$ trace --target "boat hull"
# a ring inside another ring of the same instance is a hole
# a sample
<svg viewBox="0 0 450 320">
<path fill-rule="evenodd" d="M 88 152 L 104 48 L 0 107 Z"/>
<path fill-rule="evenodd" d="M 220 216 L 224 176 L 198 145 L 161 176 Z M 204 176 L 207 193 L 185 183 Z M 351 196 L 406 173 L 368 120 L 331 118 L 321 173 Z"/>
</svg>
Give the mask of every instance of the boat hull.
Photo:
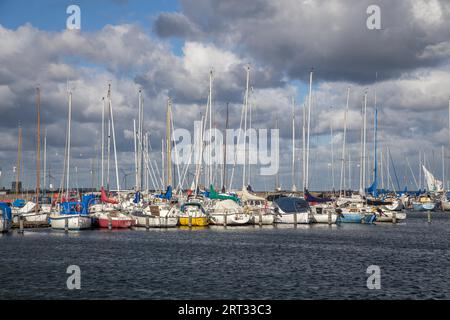
<svg viewBox="0 0 450 320">
<path fill-rule="evenodd" d="M 401 211 L 404 207 L 403 202 L 399 200 L 395 201 L 390 205 L 386 205 L 385 208 L 391 211 Z"/>
<path fill-rule="evenodd" d="M 27 222 L 43 223 L 47 223 L 49 218 L 49 215 L 46 213 L 40 213 L 36 214 L 32 213 L 28 213 L 26 214 L 22 214 L 23 219 Z"/>
<path fill-rule="evenodd" d="M 224 225 L 233 226 L 246 225 L 252 223 L 252 218 L 250 215 L 246 214 L 212 214 L 210 219 L 210 223 L 214 225 Z"/>
<path fill-rule="evenodd" d="M 135 215 L 131 216 L 135 219 L 135 226 L 139 227 L 160 228 L 169 228 L 176 227 L 178 224 L 178 217 L 172 217 L 150 216 L 152 215 L 144 216 L 133 216 Z M 148 220 L 148 225 L 147 222 L 147 218 Z"/>
<path fill-rule="evenodd" d="M 109 228 L 111 222 L 111 228 L 120 229 L 124 229 L 129 228 L 134 225 L 134 220 L 130 218 L 125 218 L 119 217 L 121 218 L 113 217 L 110 218 L 106 217 L 100 217 L 98 220 L 98 224 L 100 228 Z"/>
<path fill-rule="evenodd" d="M 91 217 L 87 215 L 75 214 L 66 215 L 50 216 L 50 223 L 52 228 L 55 229 L 65 230 L 66 228 L 69 230 L 82 230 L 91 228 Z"/>
<path fill-rule="evenodd" d="M 329 221 L 329 219 L 328 214 L 313 214 L 313 223 L 325 224 L 332 223 L 330 224 L 335 224 L 337 220 L 338 216 L 335 214 L 331 214 L 331 221 Z"/>
<path fill-rule="evenodd" d="M 370 214 L 352 213 L 342 213 L 338 216 L 337 221 L 339 223 L 363 223 L 370 224 L 375 222 L 377 218 L 378 217 L 374 214 Z"/>
<path fill-rule="evenodd" d="M 258 215 L 256 214 L 252 216 L 252 223 L 257 225 L 261 224 L 262 225 L 271 225 L 275 222 L 275 218 L 273 214 L 266 214 Z"/>
<path fill-rule="evenodd" d="M 394 212 L 383 212 L 383 214 L 377 214 L 376 222 L 393 222 L 394 214 Z M 395 217 L 397 223 L 406 219 L 406 213 L 402 212 L 395 212 Z"/>
<path fill-rule="evenodd" d="M 435 203 L 427 202 L 422 203 L 418 202 L 414 202 L 413 205 L 414 212 L 415 211 L 423 211 L 434 210 L 435 208 Z"/>
<path fill-rule="evenodd" d="M 191 217 L 191 224 L 189 224 L 190 217 L 180 217 L 179 220 L 179 224 L 182 226 L 205 226 L 209 225 L 209 219 L 206 217 Z"/>
<path fill-rule="evenodd" d="M 295 213 L 297 214 L 292 213 L 288 213 L 278 214 L 275 219 L 275 223 L 286 224 L 308 224 L 312 223 L 312 220 L 309 213 L 307 212 L 303 212 L 299 213 Z"/>
</svg>

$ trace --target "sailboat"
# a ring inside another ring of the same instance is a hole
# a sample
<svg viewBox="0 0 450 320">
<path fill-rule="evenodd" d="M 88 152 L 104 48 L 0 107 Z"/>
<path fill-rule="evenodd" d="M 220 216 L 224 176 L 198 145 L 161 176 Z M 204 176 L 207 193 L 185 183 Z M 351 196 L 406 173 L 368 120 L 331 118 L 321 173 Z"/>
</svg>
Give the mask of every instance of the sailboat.
<svg viewBox="0 0 450 320">
<path fill-rule="evenodd" d="M 78 201 L 65 201 L 60 204 L 60 212 L 51 214 L 50 219 L 51 226 L 53 229 L 76 230 L 89 229 L 91 226 L 91 218 L 89 215 L 88 208 L 85 203 Z M 66 166 L 65 171 L 67 175 L 66 178 L 66 199 L 69 200 L 70 163 L 71 128 L 72 97 L 72 92 L 69 90 L 68 95 L 69 104 L 68 109 L 68 121 L 66 143 L 67 149 L 65 162 Z"/>
<path fill-rule="evenodd" d="M 209 224 L 210 216 L 206 211 L 203 205 L 203 197 L 193 194 L 187 197 L 187 201 L 181 206 L 181 210 L 179 218 L 179 224 L 182 226 L 206 226 Z"/>
<path fill-rule="evenodd" d="M 338 214 L 338 223 L 373 223 L 376 219 L 376 215 L 373 211 L 367 204 L 364 198 L 366 196 L 366 192 L 372 192 L 373 196 L 377 196 L 377 175 L 376 152 L 377 146 L 376 141 L 377 119 L 376 105 L 375 108 L 375 118 L 374 122 L 375 140 L 374 146 L 375 150 L 374 152 L 375 156 L 374 167 L 374 180 L 371 186 L 366 191 L 364 188 L 366 181 L 366 162 L 365 158 L 366 152 L 366 134 L 367 102 L 367 92 L 364 93 L 363 108 L 363 127 L 361 133 L 361 156 L 360 179 L 360 185 L 359 196 L 353 196 L 350 198 L 342 198 L 336 203 L 340 206 L 336 211 Z"/>
<path fill-rule="evenodd" d="M 427 188 L 429 192 L 435 192 L 433 193 L 443 192 L 443 185 L 442 181 L 438 180 L 423 164 L 422 169 L 424 173 L 425 179 L 427 184 Z M 420 211 L 435 210 L 436 203 L 428 196 L 424 196 L 420 197 L 418 201 L 413 201 L 413 207 L 414 211 Z"/>
<path fill-rule="evenodd" d="M 252 216 L 249 214 L 244 212 L 244 209 L 237 203 L 233 200 L 229 199 L 225 199 L 216 202 L 213 207 L 210 213 L 210 223 L 216 225 L 226 225 L 233 226 L 246 225 L 252 223 Z"/>
<path fill-rule="evenodd" d="M 270 225 L 274 223 L 275 217 L 272 208 L 271 203 L 264 198 L 251 193 L 244 187 L 241 192 L 238 192 L 238 196 L 240 197 L 241 203 L 244 207 L 244 211 L 252 215 L 254 224 Z"/>
<path fill-rule="evenodd" d="M 37 118 L 37 130 L 36 134 L 37 138 L 36 157 L 36 186 L 35 197 L 33 197 L 32 201 L 28 201 L 24 206 L 17 211 L 21 218 L 26 221 L 28 226 L 39 226 L 48 225 L 48 217 L 51 211 L 52 204 L 50 197 L 45 197 L 41 195 L 40 184 L 40 122 L 40 90 L 41 89 L 37 88 L 36 100 Z M 19 137 L 19 141 L 21 144 L 23 138 Z M 46 149 L 46 136 L 44 141 Z M 44 149 L 44 156 L 46 157 L 45 153 L 46 151 Z M 21 135 L 21 129 L 19 133 Z M 45 177 L 45 171 L 44 174 Z M 44 187 L 45 190 L 45 184 Z"/>
<path fill-rule="evenodd" d="M 274 200 L 273 205 L 274 203 L 275 208 L 274 210 L 276 215 L 275 219 L 275 223 L 288 224 L 310 224 L 313 220 L 312 216 L 308 202 L 304 199 L 295 197 L 286 197 L 282 196 Z"/>
<path fill-rule="evenodd" d="M 122 206 L 119 202 L 119 200 L 107 197 L 107 196 L 102 184 L 101 191 L 101 197 L 100 199 L 102 203 L 111 205 L 114 207 L 96 214 L 97 221 L 100 228 L 129 228 L 135 224 L 135 220 L 127 214 L 121 211 Z M 114 116 L 112 104 L 111 91 L 111 86 L 109 83 L 107 96 L 108 98 L 108 107 L 112 138 L 114 153 L 115 170 L 117 193 L 118 198 L 120 199 L 120 190 L 119 173 L 118 164 L 116 143 L 114 123 Z M 108 146 L 110 137 L 108 133 Z M 109 147 L 108 149 L 108 160 L 109 158 Z"/>
</svg>

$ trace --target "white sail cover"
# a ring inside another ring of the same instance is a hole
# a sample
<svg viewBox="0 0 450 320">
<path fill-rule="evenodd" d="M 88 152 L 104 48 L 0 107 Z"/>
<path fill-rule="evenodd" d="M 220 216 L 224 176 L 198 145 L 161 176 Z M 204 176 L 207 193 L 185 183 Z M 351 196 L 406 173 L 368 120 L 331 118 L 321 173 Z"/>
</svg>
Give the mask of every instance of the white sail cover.
<svg viewBox="0 0 450 320">
<path fill-rule="evenodd" d="M 425 166 L 422 165 L 422 168 L 424 172 L 425 178 L 427 183 L 427 187 L 429 191 L 440 192 L 444 191 L 443 190 L 443 182 L 435 178 L 433 174 L 427 170 Z"/>
<path fill-rule="evenodd" d="M 242 211 L 242 209 L 235 201 L 228 199 L 220 201 L 219 201 L 215 204 L 214 208 L 214 212 L 218 212 L 231 211 L 237 212 Z"/>
<path fill-rule="evenodd" d="M 265 198 L 254 195 L 249 192 L 244 188 L 243 188 L 241 192 L 238 191 L 237 193 L 240 198 L 244 201 L 265 201 Z"/>
</svg>

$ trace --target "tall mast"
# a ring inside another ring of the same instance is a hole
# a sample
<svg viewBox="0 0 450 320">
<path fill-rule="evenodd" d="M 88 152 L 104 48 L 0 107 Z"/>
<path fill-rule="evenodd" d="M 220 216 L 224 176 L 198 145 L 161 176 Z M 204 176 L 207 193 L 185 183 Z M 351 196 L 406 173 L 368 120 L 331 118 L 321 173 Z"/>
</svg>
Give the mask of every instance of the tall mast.
<svg viewBox="0 0 450 320">
<path fill-rule="evenodd" d="M 342 151 L 341 166 L 340 187 L 340 195 L 338 196 L 342 197 L 342 192 L 345 187 L 345 164 L 346 144 L 347 123 L 348 112 L 349 110 L 349 105 L 350 87 L 348 87 L 347 90 L 346 109 L 344 115 L 344 125 L 343 140 Z"/>
<path fill-rule="evenodd" d="M 47 158 L 47 128 L 45 129 L 44 144 L 44 160 L 43 167 L 44 165 L 43 180 L 43 192 L 45 196 L 46 194 L 46 176 Z"/>
<path fill-rule="evenodd" d="M 311 70 L 310 73 L 309 85 L 308 106 L 307 130 L 307 136 L 306 157 L 306 173 L 305 183 L 306 189 L 309 189 L 309 164 L 310 144 L 310 134 L 311 114 L 312 94 L 312 88 L 313 70 Z"/>
<path fill-rule="evenodd" d="M 302 164 L 303 173 L 302 178 L 303 190 L 307 189 L 306 188 L 306 130 L 305 126 L 306 120 L 306 104 L 303 104 L 303 108 L 302 106 L 303 111 L 303 115 L 302 124 L 303 122 L 302 129 L 302 157 L 303 155 Z"/>
<path fill-rule="evenodd" d="M 441 149 L 442 155 L 442 179 L 443 191 L 445 188 L 445 153 L 443 144 Z"/>
<path fill-rule="evenodd" d="M 364 193 L 364 191 L 366 184 L 366 128 L 367 108 L 367 90 L 364 95 L 364 100 L 363 129 L 363 149 L 362 168 L 362 189 Z"/>
<path fill-rule="evenodd" d="M 247 144 L 247 115 L 248 105 L 249 87 L 250 67 L 251 66 L 247 66 L 246 71 L 246 91 L 245 96 L 244 111 L 245 109 L 244 116 L 244 158 L 242 187 L 245 188 L 246 169 L 247 161 L 247 148 L 246 150 Z"/>
<path fill-rule="evenodd" d="M 142 188 L 142 178 L 143 174 L 142 170 L 143 146 L 142 142 L 143 138 L 143 103 L 142 92 L 143 91 L 139 90 L 139 94 L 138 99 L 139 97 L 138 110 L 138 116 L 137 139 L 137 173 L 136 186 L 137 190 L 141 190 Z"/>
<path fill-rule="evenodd" d="M 136 130 L 136 122 L 134 118 L 133 121 L 133 129 L 134 147 L 134 152 L 135 170 L 135 190 L 137 191 L 139 190 L 139 186 L 138 167 L 138 162 L 137 143 L 137 139 L 138 133 Z"/>
<path fill-rule="evenodd" d="M 222 192 L 225 192 L 227 180 L 226 176 L 227 170 L 226 158 L 227 156 L 226 152 L 227 150 L 227 133 L 229 122 L 229 104 L 227 103 L 226 115 L 225 132 L 225 142 L 223 148 L 223 164 L 222 183 Z"/>
<path fill-rule="evenodd" d="M 247 181 L 247 185 L 251 185 L 251 166 L 249 156 L 250 158 L 250 153 L 249 148 L 250 150 L 251 143 L 253 143 L 252 139 L 252 135 L 251 133 L 247 136 L 249 137 L 249 141 L 247 149 L 247 158 L 248 166 Z M 252 100 L 253 94 L 253 88 L 251 85 L 250 90 L 250 96 L 248 104 L 249 122 L 248 131 L 251 131 L 252 125 L 252 115 L 253 103 L 252 105 L 253 98 Z"/>
<path fill-rule="evenodd" d="M 117 191 L 119 194 L 120 190 L 120 185 L 118 167 L 117 153 L 116 144 L 115 134 L 114 123 L 113 111 L 111 95 L 111 84 L 109 84 L 108 93 L 109 104 L 109 108 L 111 123 L 111 127 L 113 144 L 114 154 L 115 163 L 116 183 Z"/>
<path fill-rule="evenodd" d="M 167 102 L 166 126 L 166 143 L 167 165 L 167 186 L 172 185 L 172 164 L 171 159 L 172 161 L 171 152 L 171 99 L 169 98 Z"/>
<path fill-rule="evenodd" d="M 211 138 L 212 140 L 212 95 L 213 75 L 213 71 L 211 68 L 209 76 L 209 142 L 212 143 Z M 212 182 L 212 157 L 211 152 L 210 150 L 208 157 L 208 183 L 211 184 Z"/>
<path fill-rule="evenodd" d="M 275 191 L 277 191 L 280 189 L 279 176 L 279 175 L 278 170 L 275 176 Z M 277 114 L 276 121 L 275 129 L 278 129 L 278 116 Z"/>
<path fill-rule="evenodd" d="M 107 188 L 109 191 L 110 185 L 110 158 L 111 140 L 111 119 L 110 121 L 109 110 L 108 112 L 108 128 L 107 153 L 107 172 L 106 170 L 107 176 Z"/>
<path fill-rule="evenodd" d="M 163 190 L 166 184 L 165 169 L 165 164 L 164 149 L 165 145 L 164 140 L 163 138 L 161 141 L 161 166 L 162 184 L 162 190 Z"/>
<path fill-rule="evenodd" d="M 295 184 L 295 99 L 296 98 L 292 97 L 292 168 L 291 166 L 292 172 L 291 171 L 292 181 L 292 191 L 296 191 L 297 189 L 296 185 Z"/>
<path fill-rule="evenodd" d="M 21 163 L 22 142 L 22 128 L 19 122 L 18 133 L 18 148 L 17 163 L 16 167 L 17 167 L 16 177 L 16 181 L 15 190 L 16 196 L 19 192 L 19 183 L 20 179 Z"/>
<path fill-rule="evenodd" d="M 380 169 L 381 185 L 381 189 L 384 190 L 384 170 L 383 161 L 384 163 L 383 156 L 383 150 L 384 149 L 380 148 Z"/>
<path fill-rule="evenodd" d="M 105 99 L 106 98 L 102 97 L 102 120 L 101 131 L 102 129 L 101 138 L 101 185 L 103 188 L 104 184 L 104 134 L 105 130 L 104 125 L 105 119 Z"/>
<path fill-rule="evenodd" d="M 66 189 L 66 198 L 68 202 L 69 196 L 69 192 L 70 172 L 70 156 L 71 136 L 71 121 L 72 101 L 72 93 L 69 89 L 68 99 L 69 98 L 68 120 L 68 124 L 67 147 L 67 168 Z"/>
<path fill-rule="evenodd" d="M 35 210 L 37 214 L 39 210 L 39 206 L 40 184 L 40 89 L 38 86 L 37 91 L 36 101 L 37 111 L 37 148 L 36 153 L 37 151 L 36 164 L 36 203 Z"/>
<path fill-rule="evenodd" d="M 333 193 L 334 195 L 335 187 L 335 181 L 334 162 L 334 154 L 333 135 L 333 125 L 331 122 L 330 127 L 330 139 L 331 157 L 331 169 L 332 183 L 332 187 Z"/>
<path fill-rule="evenodd" d="M 378 110 L 376 106 L 375 108 L 374 121 L 374 165 L 373 176 L 374 174 L 373 183 L 373 195 L 376 196 L 378 195 L 377 191 L 378 185 L 378 171 L 377 152 L 377 140 L 378 120 Z"/>
</svg>

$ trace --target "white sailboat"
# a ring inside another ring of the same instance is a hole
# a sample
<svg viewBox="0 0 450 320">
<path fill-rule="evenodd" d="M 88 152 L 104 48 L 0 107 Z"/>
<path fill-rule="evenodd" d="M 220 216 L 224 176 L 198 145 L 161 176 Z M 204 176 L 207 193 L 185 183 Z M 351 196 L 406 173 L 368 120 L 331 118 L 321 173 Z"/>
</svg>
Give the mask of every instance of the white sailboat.
<svg viewBox="0 0 450 320">
<path fill-rule="evenodd" d="M 210 223 L 216 225 L 224 225 L 233 226 L 244 225 L 252 223 L 252 216 L 244 211 L 245 210 L 234 201 L 230 199 L 225 200 L 217 201 L 212 208 L 210 215 Z"/>
<path fill-rule="evenodd" d="M 82 203 L 77 203 L 65 202 L 60 205 L 61 212 L 52 213 L 50 216 L 50 224 L 53 229 L 78 230 L 87 229 L 91 227 L 91 217 L 86 212 L 87 208 L 82 208 Z M 71 133 L 71 122 L 72 100 L 72 92 L 68 91 L 68 122 L 66 142 L 67 143 L 66 164 L 67 165 L 66 170 L 66 199 L 69 199 L 70 164 L 70 155 Z"/>
</svg>

